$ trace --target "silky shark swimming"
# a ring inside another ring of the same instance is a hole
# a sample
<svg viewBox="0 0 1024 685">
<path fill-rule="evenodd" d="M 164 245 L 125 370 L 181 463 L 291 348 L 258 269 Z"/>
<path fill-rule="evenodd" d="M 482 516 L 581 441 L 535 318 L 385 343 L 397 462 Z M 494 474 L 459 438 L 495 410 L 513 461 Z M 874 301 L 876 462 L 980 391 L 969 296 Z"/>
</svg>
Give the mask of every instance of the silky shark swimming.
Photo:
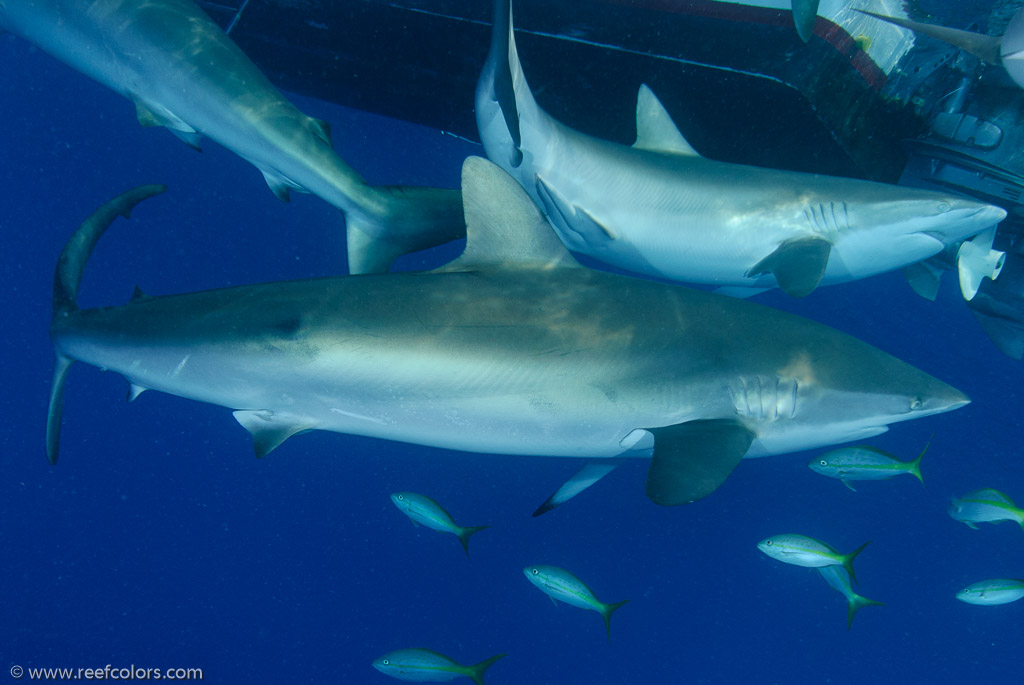
<svg viewBox="0 0 1024 685">
<path fill-rule="evenodd" d="M 75 304 L 82 274 L 93 247 L 112 220 L 163 187 L 147 185 L 105 204 L 75 232 L 59 258 L 55 274 L 51 333 L 57 361 L 47 424 L 47 455 L 54 464 L 58 458 L 63 390 L 69 367 L 77 360 L 124 375 L 132 386 L 131 397 L 148 388 L 226 407 L 252 435 L 256 453 L 262 456 L 296 433 L 327 430 L 478 453 L 578 457 L 593 460 L 541 508 L 545 511 L 583 490 L 625 457 L 651 457 L 646 493 L 659 505 L 691 502 L 716 490 L 743 457 L 784 453 L 869 437 L 884 432 L 889 424 L 952 410 L 969 402 L 961 392 L 875 348 L 821 324 L 756 304 L 703 291 L 584 268 L 569 254 L 523 189 L 501 169 L 482 158 L 469 158 L 463 168 L 463 196 L 468 240 L 462 256 L 433 271 L 350 276 L 263 284 L 160 297 L 139 295 L 123 306 L 81 309 Z"/>
<path fill-rule="evenodd" d="M 637 142 L 629 147 L 582 134 L 553 119 L 536 104 L 521 67 L 513 35 L 510 0 L 497 0 L 490 52 L 476 89 L 476 118 L 487 156 L 513 175 L 540 205 L 568 249 L 631 272 L 664 279 L 724 286 L 737 295 L 740 288 L 764 289 L 777 286 L 792 296 L 806 296 L 819 285 L 845 282 L 908 266 L 940 252 L 943 248 L 992 228 L 1007 215 L 1003 209 L 959 196 L 851 179 L 760 168 L 703 159 L 686 141 L 650 88 L 640 86 L 637 108 Z M 994 278 L 999 253 L 991 254 L 992 231 L 985 234 L 961 268 Z"/>
<path fill-rule="evenodd" d="M 0 27 L 21 36 L 48 53 L 132 101 L 143 126 L 163 126 L 195 148 L 205 135 L 257 166 L 278 198 L 287 199 L 289 190 L 313 193 L 343 211 L 346 217 L 350 271 L 354 273 L 384 271 L 401 254 L 438 245 L 462 236 L 464 229 L 459 191 L 409 187 L 372 187 L 333 151 L 328 124 L 303 114 L 281 94 L 237 46 L 192 0 L 0 0 Z"/>
</svg>

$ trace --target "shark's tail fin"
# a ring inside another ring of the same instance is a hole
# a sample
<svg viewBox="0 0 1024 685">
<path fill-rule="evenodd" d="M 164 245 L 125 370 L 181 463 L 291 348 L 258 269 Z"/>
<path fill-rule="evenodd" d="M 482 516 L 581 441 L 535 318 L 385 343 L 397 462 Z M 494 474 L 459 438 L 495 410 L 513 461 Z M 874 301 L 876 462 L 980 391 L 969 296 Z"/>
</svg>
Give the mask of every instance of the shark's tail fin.
<svg viewBox="0 0 1024 685">
<path fill-rule="evenodd" d="M 85 266 L 98 241 L 117 216 L 128 217 L 132 208 L 144 199 L 163 192 L 167 187 L 159 185 L 146 185 L 128 191 L 103 205 L 79 226 L 66 243 L 58 259 L 54 277 L 53 298 L 53 311 L 51 323 L 51 332 L 59 321 L 78 310 L 77 297 Z M 46 434 L 46 453 L 51 464 L 56 464 L 59 452 L 60 432 L 64 389 L 67 373 L 74 360 L 56 350 L 55 368 L 49 401 Z"/>
<path fill-rule="evenodd" d="M 350 211 L 347 215 L 347 245 L 350 274 L 359 274 L 386 272 L 395 259 L 405 254 L 440 245 L 466 236 L 461 194 L 460 190 L 402 186 L 386 186 L 372 189 L 378 201 L 373 211 Z"/>
</svg>

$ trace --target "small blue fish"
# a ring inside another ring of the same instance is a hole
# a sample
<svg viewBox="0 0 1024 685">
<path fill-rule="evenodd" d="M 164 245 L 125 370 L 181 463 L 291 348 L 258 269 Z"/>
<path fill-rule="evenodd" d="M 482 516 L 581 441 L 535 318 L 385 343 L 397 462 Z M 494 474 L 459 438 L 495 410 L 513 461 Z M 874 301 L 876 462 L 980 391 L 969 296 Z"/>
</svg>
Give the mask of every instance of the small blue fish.
<svg viewBox="0 0 1024 685">
<path fill-rule="evenodd" d="M 839 479 L 850 489 L 856 491 L 849 481 L 862 480 L 885 480 L 901 474 L 911 474 L 923 483 L 920 464 L 931 443 L 931 438 L 924 448 L 914 460 L 906 462 L 900 460 L 892 454 L 868 445 L 860 445 L 845 447 L 827 452 L 809 463 L 808 467 L 817 473 L 830 477 Z"/>
<path fill-rule="evenodd" d="M 884 606 L 882 602 L 869 599 L 858 594 L 853 590 L 850 575 L 845 568 L 835 565 L 816 568 L 818 572 L 827 583 L 846 598 L 848 605 L 848 612 L 847 625 L 849 630 L 852 624 L 853 619 L 858 611 L 865 606 Z"/>
<path fill-rule="evenodd" d="M 600 601 L 588 587 L 579 579 L 568 571 L 557 567 L 545 565 L 533 565 L 525 568 L 524 573 L 529 580 L 546 594 L 554 601 L 559 600 L 579 608 L 596 611 L 602 615 L 610 640 L 610 618 L 615 611 L 627 603 L 628 599 L 620 602 L 609 604 Z"/>
<path fill-rule="evenodd" d="M 463 666 L 448 657 L 429 649 L 421 648 L 410 648 L 390 652 L 372 661 L 373 667 L 387 675 L 401 680 L 423 682 L 438 682 L 449 681 L 459 677 L 468 677 L 478 685 L 484 685 L 483 677 L 486 670 L 508 654 L 498 654 L 475 665 Z"/>
<path fill-rule="evenodd" d="M 460 541 L 468 558 L 469 555 L 468 544 L 471 536 L 489 527 L 485 526 L 465 527 L 457 525 L 445 509 L 432 499 L 426 496 L 409 492 L 399 492 L 391 495 L 392 502 L 411 519 L 414 525 L 421 524 L 433 530 L 456 535 Z"/>
<path fill-rule="evenodd" d="M 1013 501 L 1006 495 L 998 490 L 990 489 L 980 489 L 967 494 L 959 498 L 954 497 L 948 512 L 951 518 L 964 523 L 972 529 L 977 529 L 976 523 L 986 522 L 997 523 L 1003 521 L 1015 521 L 1024 528 L 1024 510 L 1017 508 Z"/>
<path fill-rule="evenodd" d="M 976 582 L 970 585 L 956 593 L 956 598 L 966 603 L 989 606 L 1005 604 L 1024 598 L 1024 580 L 1018 579 L 993 579 Z"/>
</svg>

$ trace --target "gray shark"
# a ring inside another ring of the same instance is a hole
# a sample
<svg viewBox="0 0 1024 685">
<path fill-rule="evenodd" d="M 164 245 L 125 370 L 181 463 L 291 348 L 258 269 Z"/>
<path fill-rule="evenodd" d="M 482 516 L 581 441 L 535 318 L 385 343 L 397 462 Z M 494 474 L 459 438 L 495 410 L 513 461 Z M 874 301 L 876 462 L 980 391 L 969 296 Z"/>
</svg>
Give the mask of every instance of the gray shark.
<svg viewBox="0 0 1024 685">
<path fill-rule="evenodd" d="M 205 135 L 257 166 L 278 198 L 287 199 L 289 190 L 314 193 L 346 214 L 350 270 L 354 273 L 386 270 L 396 256 L 461 238 L 464 228 L 458 191 L 404 187 L 372 187 L 333 151 L 327 124 L 303 114 L 279 92 L 239 48 L 192 0 L 0 0 L 0 27 L 25 38 L 43 50 L 132 101 L 143 126 L 164 126 L 195 148 Z"/>
<path fill-rule="evenodd" d="M 126 376 L 134 396 L 147 388 L 227 407 L 252 435 L 257 455 L 264 455 L 292 435 L 308 430 L 327 430 L 478 453 L 583 457 L 593 461 L 541 509 L 548 509 L 589 486 L 626 457 L 651 457 L 647 493 L 658 504 L 682 504 L 715 491 L 743 457 L 784 453 L 877 435 L 892 423 L 949 411 L 969 402 L 961 392 L 875 348 L 821 324 L 743 300 L 693 289 L 584 268 L 573 259 L 521 187 L 498 167 L 480 158 L 469 158 L 462 169 L 467 244 L 461 257 L 433 271 L 350 276 L 263 284 L 160 297 L 137 296 L 124 306 L 80 310 L 75 303 L 82 272 L 93 246 L 113 219 L 161 187 L 142 187 L 106 204 L 75 232 L 57 263 L 51 333 L 57 357 L 47 430 L 47 454 L 53 463 L 58 455 L 62 392 L 69 367 L 76 359 Z"/>
<path fill-rule="evenodd" d="M 477 85 L 476 112 L 479 131 L 487 156 L 512 174 L 541 206 L 563 242 L 571 250 L 634 273 L 677 281 L 762 289 L 778 286 L 792 296 L 806 296 L 819 285 L 845 282 L 908 266 L 997 224 L 1007 213 L 998 207 L 952 195 L 858 180 L 752 167 L 704 159 L 687 143 L 649 87 L 641 86 L 637 106 L 637 142 L 629 147 L 579 133 L 550 117 L 535 103 L 518 58 L 513 34 L 510 0 L 497 0 L 490 53 Z"/>
</svg>

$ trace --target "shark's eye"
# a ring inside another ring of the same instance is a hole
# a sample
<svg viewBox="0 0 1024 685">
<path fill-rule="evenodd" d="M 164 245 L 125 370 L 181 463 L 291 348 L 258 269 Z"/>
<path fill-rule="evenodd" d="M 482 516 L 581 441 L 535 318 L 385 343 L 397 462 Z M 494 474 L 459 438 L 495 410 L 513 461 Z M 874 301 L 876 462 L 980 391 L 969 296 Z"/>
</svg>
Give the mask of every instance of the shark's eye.
<svg viewBox="0 0 1024 685">
<path fill-rule="evenodd" d="M 939 203 L 938 208 L 941 213 L 946 213 L 951 209 L 951 205 L 947 201 L 943 201 Z"/>
<path fill-rule="evenodd" d="M 915 397 L 911 399 L 910 405 L 910 409 L 913 410 L 920 409 L 923 403 L 920 399 Z"/>
<path fill-rule="evenodd" d="M 824 467 L 828 466 L 828 462 L 826 460 L 822 460 L 819 462 L 822 467 Z"/>
</svg>

